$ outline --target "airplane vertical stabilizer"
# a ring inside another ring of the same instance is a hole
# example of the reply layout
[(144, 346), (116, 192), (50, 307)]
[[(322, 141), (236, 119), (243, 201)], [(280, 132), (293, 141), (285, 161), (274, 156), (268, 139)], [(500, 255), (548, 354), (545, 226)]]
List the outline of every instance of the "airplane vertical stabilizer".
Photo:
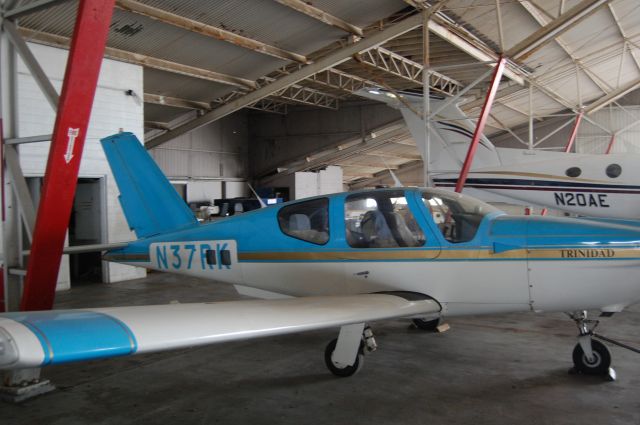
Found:
[(119, 199), (129, 226), (136, 234), (138, 238), (146, 237), (165, 232), (198, 225), (197, 219), (170, 183), (135, 135), (131, 133), (121, 133), (100, 140), (120, 192)]
[[(431, 95), (430, 100), (430, 107), (432, 112), (439, 111), (432, 121), (432, 126), (430, 132), (430, 173), (436, 173), (458, 171), (462, 165), (475, 129), (475, 124), (455, 103), (440, 109), (448, 99), (438, 95)], [(426, 157), (425, 149), (426, 143), (425, 125), (422, 116), (422, 108), (423, 100), (422, 95), (407, 93), (390, 93), (383, 90), (359, 90), (358, 95), (386, 103), (393, 108), (400, 110), (422, 157)], [(486, 137), (482, 135), (474, 161), (473, 168), (495, 167), (501, 165), (501, 159), (495, 147)]]

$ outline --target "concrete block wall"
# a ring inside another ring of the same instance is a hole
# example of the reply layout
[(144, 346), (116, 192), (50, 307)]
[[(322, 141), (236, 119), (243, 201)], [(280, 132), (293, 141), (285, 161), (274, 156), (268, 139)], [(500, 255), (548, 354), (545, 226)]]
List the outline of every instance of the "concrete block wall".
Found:
[[(80, 178), (100, 178), (105, 180), (106, 227), (103, 231), (104, 242), (116, 242), (136, 239), (126, 222), (118, 200), (118, 190), (99, 142), (101, 138), (116, 133), (121, 130), (133, 132), (141, 141), (143, 137), (143, 105), (140, 99), (143, 94), (143, 72), (140, 66), (104, 59), (102, 65), (79, 173)], [(23, 62), (18, 59), (17, 70), (17, 136), (22, 137), (52, 133), (55, 119), (55, 114)], [(40, 64), (58, 91), (62, 85), (68, 52), (66, 50), (30, 43), (29, 46)], [(49, 147), (49, 142), (24, 145), (20, 146), (21, 165), (26, 177), (40, 177), (44, 175)], [(144, 277), (146, 273), (145, 269), (111, 263), (103, 263), (103, 277), (106, 282), (113, 282)], [(62, 264), (59, 289), (63, 289), (69, 287), (68, 260), (64, 258)], [(126, 90), (133, 90), (139, 97), (125, 95)]]

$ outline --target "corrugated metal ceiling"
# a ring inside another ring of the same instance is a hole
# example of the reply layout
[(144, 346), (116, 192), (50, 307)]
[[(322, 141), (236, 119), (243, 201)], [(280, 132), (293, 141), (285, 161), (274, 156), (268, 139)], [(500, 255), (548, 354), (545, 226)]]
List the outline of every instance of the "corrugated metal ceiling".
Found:
[[(640, 80), (640, 3), (636, 0), (613, 0), (520, 62), (537, 85), (531, 100), (537, 115), (556, 112), (585, 105), (619, 88)], [(317, 58), (347, 43), (348, 33), (283, 5), (273, 0), (137, 0), (142, 4), (160, 9), (295, 53)], [(255, 80), (267, 75), (278, 77), (277, 69), (288, 65), (289, 71), (295, 68), (290, 61), (263, 54), (121, 9), (115, 9), (108, 43), (109, 47), (244, 79)], [(577, 0), (500, 0), (504, 48), (508, 50), (581, 1)], [(312, 6), (371, 32), (414, 12), (403, 0), (314, 0)], [(238, 87), (145, 67), (145, 92), (204, 102), (208, 102), (237, 90)], [(441, 13), (453, 21), (458, 29), (464, 29), (495, 50), (501, 46), (495, 0), (448, 0)], [(39, 32), (67, 37), (71, 36), (77, 2), (69, 1), (19, 19), (19, 26)], [(518, 92), (499, 98), (493, 113), (505, 126), (514, 127), (527, 122), (529, 111), (529, 90), (524, 87)], [(476, 62), (472, 57), (436, 36), (431, 36), (430, 63), (435, 68), (455, 64)], [(419, 82), (411, 82), (380, 70), (367, 69), (352, 60), (337, 67), (345, 72), (383, 83), (397, 89), (420, 88)], [(422, 29), (416, 29), (385, 43), (384, 47), (418, 63), (422, 62)], [(488, 68), (484, 65), (472, 65), (467, 67), (442, 71), (446, 75), (467, 85)], [(168, 121), (172, 114), (179, 114), (181, 110), (155, 105), (146, 109), (145, 119), (152, 121)], [(302, 82), (328, 94), (347, 96), (345, 91)], [(482, 98), (482, 91), (471, 91), (470, 95)], [(38, 0), (29, 0), (18, 4), (34, 3)], [(397, 145), (389, 145), (394, 149), (406, 149)], [(500, 126), (493, 121), (497, 133)], [(468, 112), (477, 114), (477, 108)]]

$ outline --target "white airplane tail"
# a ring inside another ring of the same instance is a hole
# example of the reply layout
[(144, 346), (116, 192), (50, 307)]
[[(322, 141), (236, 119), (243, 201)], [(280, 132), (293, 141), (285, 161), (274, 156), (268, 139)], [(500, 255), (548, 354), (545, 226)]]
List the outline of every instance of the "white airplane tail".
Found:
[[(430, 95), (430, 108), (432, 113), (436, 112), (430, 127), (430, 165), (429, 169), (431, 173), (445, 173), (459, 170), (465, 158), (476, 124), (455, 104), (444, 105), (448, 99), (437, 95)], [(421, 95), (402, 93), (396, 94), (381, 90), (361, 90), (358, 94), (364, 97), (384, 102), (395, 109), (399, 109), (417, 145), (422, 157), (426, 159), (426, 135), (423, 117), (423, 99)], [(474, 161), (474, 168), (501, 166), (501, 160), (495, 147), (486, 137), (482, 136)]]

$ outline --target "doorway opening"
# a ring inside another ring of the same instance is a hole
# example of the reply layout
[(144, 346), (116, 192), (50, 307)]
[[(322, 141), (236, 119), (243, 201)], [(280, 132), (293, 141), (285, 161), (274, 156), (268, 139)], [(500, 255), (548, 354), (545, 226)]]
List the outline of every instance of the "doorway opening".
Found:
[[(106, 204), (105, 197), (104, 178), (79, 178), (69, 224), (69, 246), (91, 245), (104, 243), (105, 239)], [(69, 255), (70, 279), (72, 286), (103, 282), (103, 264), (101, 252), (89, 252)]]

